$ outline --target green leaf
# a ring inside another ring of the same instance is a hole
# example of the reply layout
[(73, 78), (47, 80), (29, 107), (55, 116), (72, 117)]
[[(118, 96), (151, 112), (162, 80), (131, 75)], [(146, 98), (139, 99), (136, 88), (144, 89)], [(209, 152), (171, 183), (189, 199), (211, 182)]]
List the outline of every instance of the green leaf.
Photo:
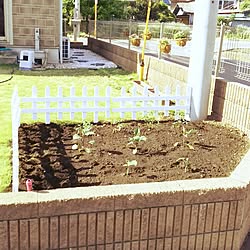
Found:
[(73, 136), (73, 140), (77, 140), (81, 139), (81, 138), (78, 134), (74, 134)]
[(194, 147), (191, 145), (187, 143), (186, 145), (187, 145), (189, 149), (194, 150)]
[(130, 160), (132, 161), (127, 161), (127, 166), (137, 166), (137, 161), (135, 160)]
[(140, 128), (136, 128), (134, 131), (134, 133), (136, 136), (140, 136)]
[(84, 131), (84, 135), (89, 136), (96, 134), (92, 131), (86, 131), (85, 133)]
[(85, 152), (89, 154), (91, 153), (91, 149), (89, 148), (85, 148)]

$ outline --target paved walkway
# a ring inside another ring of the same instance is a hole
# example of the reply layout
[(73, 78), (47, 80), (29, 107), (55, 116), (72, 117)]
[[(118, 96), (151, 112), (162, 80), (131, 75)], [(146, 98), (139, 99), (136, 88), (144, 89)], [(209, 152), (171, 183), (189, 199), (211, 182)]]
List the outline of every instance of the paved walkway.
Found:
[(46, 65), (47, 70), (48, 69), (55, 69), (53, 68), (62, 69), (72, 69), (83, 68), (92, 69), (111, 68), (115, 68), (118, 66), (117, 65), (101, 56), (87, 49), (71, 49), (70, 51), (71, 55), (70, 59), (66, 60), (65, 59), (63, 64), (50, 64)]

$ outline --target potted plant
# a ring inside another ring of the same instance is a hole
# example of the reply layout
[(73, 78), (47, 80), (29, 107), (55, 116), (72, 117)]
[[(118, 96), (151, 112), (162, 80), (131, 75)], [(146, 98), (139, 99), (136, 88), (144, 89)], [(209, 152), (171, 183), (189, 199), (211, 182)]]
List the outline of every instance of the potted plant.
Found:
[(161, 52), (165, 53), (169, 53), (171, 50), (171, 45), (169, 41), (167, 40), (169, 39), (164, 39), (160, 40), (160, 42), (159, 47)]
[(133, 34), (129, 37), (132, 44), (132, 45), (136, 46), (140, 46), (140, 40), (141, 40), (139, 36), (135, 34)]
[(174, 36), (174, 38), (176, 42), (176, 44), (182, 47), (186, 45), (188, 34), (186, 32), (182, 31), (178, 31)]
[[(146, 40), (150, 40), (152, 37), (152, 33), (149, 31), (147, 31), (146, 36)], [(144, 37), (144, 33), (141, 33), (140, 36), (142, 39)]]

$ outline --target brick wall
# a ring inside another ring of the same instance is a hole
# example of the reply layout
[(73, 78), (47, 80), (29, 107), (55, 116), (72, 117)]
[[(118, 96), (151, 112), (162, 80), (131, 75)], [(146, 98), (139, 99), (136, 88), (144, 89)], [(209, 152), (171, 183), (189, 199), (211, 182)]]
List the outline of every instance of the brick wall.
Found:
[(138, 184), (60, 189), (37, 192), (5, 193), (0, 193), (0, 244), (3, 249), (127, 249), (200, 249), (208, 250), (212, 249), (239, 250), (249, 229), (248, 219), (249, 213), (249, 190), (250, 170), (245, 171), (248, 167), (250, 156), (249, 152), (248, 159), (243, 166), (244, 173), (239, 174), (240, 170), (233, 177), (208, 179), (178, 181)]
[(34, 41), (35, 37), (34, 32), (36, 28), (40, 28), (40, 49), (53, 48), (59, 48), (59, 35), (60, 27), (59, 18), (60, 4), (58, 0), (13, 0), (13, 38), (15, 47), (33, 47), (34, 49), (35, 43)]

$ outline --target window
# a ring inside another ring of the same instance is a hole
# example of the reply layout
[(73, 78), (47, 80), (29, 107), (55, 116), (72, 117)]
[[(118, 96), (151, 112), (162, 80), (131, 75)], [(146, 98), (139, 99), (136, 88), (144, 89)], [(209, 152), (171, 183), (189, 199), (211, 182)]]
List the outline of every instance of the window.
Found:
[(5, 18), (4, 11), (4, 0), (0, 0), (0, 36), (5, 36), (5, 22), (4, 18), (5, 20), (4, 16)]

